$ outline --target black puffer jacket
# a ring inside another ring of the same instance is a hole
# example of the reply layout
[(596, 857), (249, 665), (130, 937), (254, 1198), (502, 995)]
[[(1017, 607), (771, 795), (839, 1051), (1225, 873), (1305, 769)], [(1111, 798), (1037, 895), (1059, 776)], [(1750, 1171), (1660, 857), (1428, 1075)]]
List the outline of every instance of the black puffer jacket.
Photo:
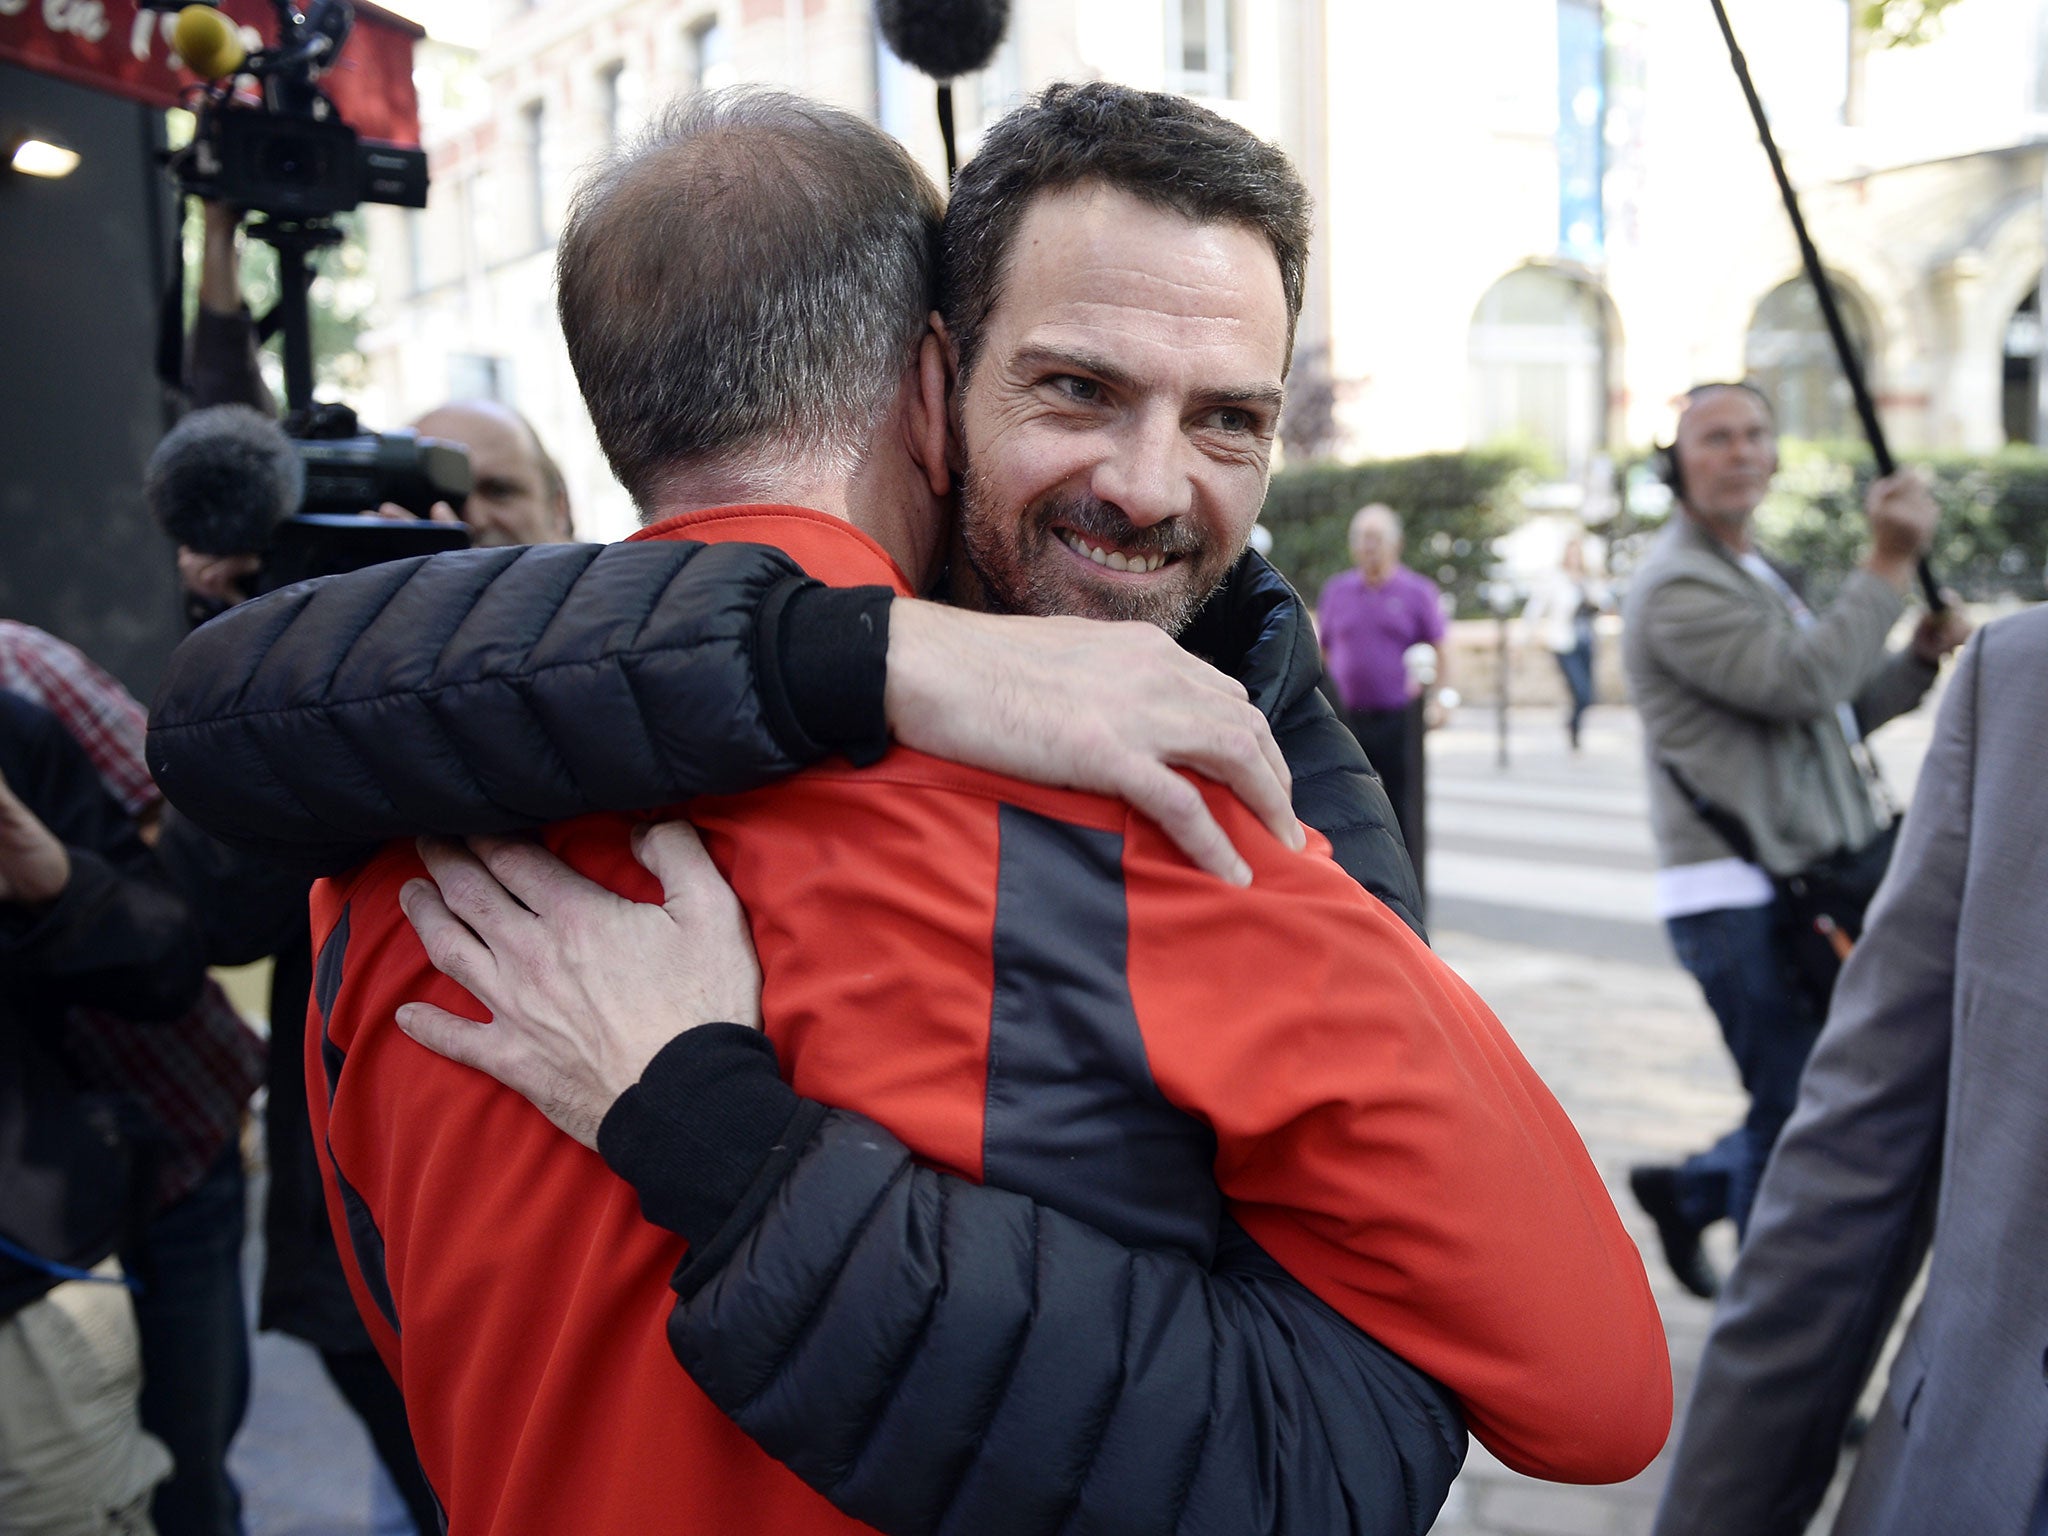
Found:
[[(675, 1040), (607, 1118), (601, 1144), (654, 1220), (691, 1239), (669, 1335), (691, 1375), (759, 1442), (847, 1510), (888, 1532), (1420, 1532), (1428, 1528), (1463, 1457), (1464, 1433), (1449, 1395), (1344, 1322), (1237, 1232), (1225, 1232), (1213, 1270), (1180, 1255), (1133, 1250), (1054, 1209), (913, 1165), (902, 1145), (870, 1121), (795, 1097), (762, 1036), (713, 1026)], [(151, 760), (174, 803), (223, 836), (336, 864), (362, 851), (361, 837), (522, 827), (599, 807), (632, 808), (759, 783), (834, 749), (878, 749), (887, 592), (818, 589), (773, 551), (646, 543), (605, 550), (479, 551), (360, 573), (244, 606), (197, 633), (179, 653), (152, 727)], [(1314, 689), (1314, 648), (1286, 585), (1261, 564), (1240, 569), (1194, 636), (1211, 658), (1241, 671), (1296, 767), (1296, 808), (1395, 899), (1414, 890), (1375, 780)]]
[[(882, 697), (888, 609), (885, 588), (825, 589), (779, 552), (752, 545), (647, 542), (464, 551), (396, 563), (290, 588), (243, 605), (202, 627), (179, 648), (151, 714), (150, 768), (171, 802), (221, 839), (328, 873), (348, 866), (391, 837), (525, 830), (593, 810), (634, 810), (759, 786), (838, 750), (859, 759), (886, 744)], [(1343, 867), (1420, 932), (1418, 889), (1385, 795), (1355, 742), (1317, 690), (1319, 653), (1299, 598), (1266, 561), (1247, 554), (1182, 639), (1244, 684), (1269, 720), (1293, 773), (1296, 814), (1330, 838)]]
[(777, 1075), (772, 1045), (756, 1030), (713, 1024), (673, 1040), (604, 1120), (599, 1149), (638, 1192), (645, 1215), (691, 1241), (668, 1331), (676, 1355), (721, 1410), (837, 1505), (894, 1536), (1021, 1536), (1025, 1533), (1421, 1533), (1430, 1527), (1463, 1460), (1465, 1435), (1452, 1397), (1355, 1328), (1289, 1276), (1234, 1224), (1225, 1220), (1209, 1270), (1176, 1253), (1131, 1248), (1043, 1204), (917, 1166), (902, 1143), (869, 1119), (801, 1099)]

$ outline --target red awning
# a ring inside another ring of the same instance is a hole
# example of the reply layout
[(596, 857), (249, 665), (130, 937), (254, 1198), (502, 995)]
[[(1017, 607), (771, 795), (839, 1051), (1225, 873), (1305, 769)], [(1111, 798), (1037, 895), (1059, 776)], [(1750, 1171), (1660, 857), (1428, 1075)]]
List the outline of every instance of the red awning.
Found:
[[(0, 60), (159, 107), (178, 106), (195, 78), (188, 70), (173, 67), (170, 34), (176, 13), (139, 10), (133, 0), (0, 0)], [(338, 63), (320, 79), (344, 120), (364, 138), (410, 145), (419, 142), (418, 109), (412, 77), (412, 45), (425, 31), (417, 24), (363, 0), (357, 0), (355, 25)], [(224, 0), (219, 9), (265, 43), (275, 40), (274, 12), (266, 0)]]

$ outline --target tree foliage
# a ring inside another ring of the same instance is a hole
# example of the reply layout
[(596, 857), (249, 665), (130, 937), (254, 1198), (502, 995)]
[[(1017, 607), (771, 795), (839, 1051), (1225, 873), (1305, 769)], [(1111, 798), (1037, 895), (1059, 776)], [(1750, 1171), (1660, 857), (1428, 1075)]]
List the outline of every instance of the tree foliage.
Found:
[(1959, 0), (1862, 0), (1857, 12), (1859, 24), (1883, 47), (1919, 46), (1940, 35), (1943, 14)]

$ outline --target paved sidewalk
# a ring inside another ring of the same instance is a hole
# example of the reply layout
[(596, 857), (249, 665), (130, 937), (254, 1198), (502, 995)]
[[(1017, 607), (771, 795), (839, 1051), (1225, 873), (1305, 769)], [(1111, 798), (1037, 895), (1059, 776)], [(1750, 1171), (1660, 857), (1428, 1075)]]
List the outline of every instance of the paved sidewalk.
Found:
[[(1507, 768), (1498, 766), (1497, 719), (1492, 711), (1471, 709), (1429, 742), (1431, 923), (1437, 949), (1489, 1002), (1571, 1115), (1643, 1255), (1671, 1347), (1677, 1412), (1682, 1416), (1712, 1316), (1712, 1306), (1680, 1289), (1662, 1260), (1652, 1224), (1635, 1206), (1625, 1181), (1632, 1163), (1672, 1161), (1711, 1142), (1742, 1117), (1744, 1099), (1712, 1018), (1691, 978), (1675, 964), (1652, 912), (1654, 853), (1649, 835), (1639, 732), (1632, 712), (1602, 707), (1589, 716), (1583, 753), (1569, 754), (1554, 711), (1516, 711), (1509, 718)], [(1546, 1484), (1512, 1473), (1476, 1445), (1435, 1529), (1439, 1536), (1638, 1536), (1648, 1531), (1665, 1478), (1670, 1450), (1630, 1483), (1596, 1489)], [(1931, 711), (1890, 726), (1874, 740), (1884, 772), (1902, 804), (1909, 795), (1926, 742)], [(1724, 1274), (1733, 1260), (1732, 1233), (1724, 1227), (1707, 1233), (1708, 1252)], [(1826, 1531), (1844, 1479), (1840, 1476), (1813, 1529)]]

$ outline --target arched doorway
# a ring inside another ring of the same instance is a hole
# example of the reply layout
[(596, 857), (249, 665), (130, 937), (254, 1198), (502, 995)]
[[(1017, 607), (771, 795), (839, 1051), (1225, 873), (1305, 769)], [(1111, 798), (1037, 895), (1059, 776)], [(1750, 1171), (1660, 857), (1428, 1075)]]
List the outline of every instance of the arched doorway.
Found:
[(1618, 345), (1606, 295), (1597, 284), (1556, 268), (1530, 265), (1506, 275), (1485, 292), (1475, 312), (1469, 333), (1469, 414), (1472, 441), (1482, 443), (1511, 437), (1529, 441), (1549, 451), (1565, 481), (1582, 482), (1594, 456), (1609, 445), (1609, 382)]
[[(1825, 441), (1854, 439), (1859, 430), (1852, 394), (1837, 357), (1812, 284), (1803, 275), (1778, 286), (1758, 304), (1745, 339), (1745, 373), (1773, 402), (1780, 432), (1785, 436)], [(1874, 330), (1865, 305), (1837, 277), (1833, 283), (1838, 308), (1868, 377)]]

